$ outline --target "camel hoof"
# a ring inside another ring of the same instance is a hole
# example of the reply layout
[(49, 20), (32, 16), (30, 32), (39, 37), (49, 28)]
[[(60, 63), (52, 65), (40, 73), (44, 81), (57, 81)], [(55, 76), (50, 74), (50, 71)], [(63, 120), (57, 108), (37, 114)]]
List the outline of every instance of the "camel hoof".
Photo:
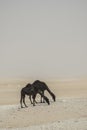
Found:
[(50, 104), (49, 100), (48, 102), (47, 102), (49, 106)]

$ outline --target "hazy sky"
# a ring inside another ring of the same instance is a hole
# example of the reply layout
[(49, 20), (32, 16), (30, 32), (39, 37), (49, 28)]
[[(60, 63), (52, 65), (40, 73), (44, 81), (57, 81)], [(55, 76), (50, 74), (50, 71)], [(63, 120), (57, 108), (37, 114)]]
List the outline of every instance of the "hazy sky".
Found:
[(36, 77), (34, 78), (49, 77), (53, 78), (60, 77), (70, 77), (83, 76), (87, 76), (87, 0), (0, 0), (0, 78), (4, 77), (6, 78), (11, 77), (15, 78), (22, 77)]

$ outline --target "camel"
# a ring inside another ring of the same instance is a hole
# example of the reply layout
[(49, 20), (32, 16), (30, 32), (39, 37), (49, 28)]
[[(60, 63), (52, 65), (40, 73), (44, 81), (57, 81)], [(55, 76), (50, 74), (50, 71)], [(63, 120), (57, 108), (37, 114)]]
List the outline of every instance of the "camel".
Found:
[(48, 104), (49, 105), (50, 104), (49, 99), (45, 96), (44, 95), (39, 88), (35, 88), (32, 84), (28, 84), (23, 88), (21, 90), (21, 99), (20, 100), (21, 108), (23, 108), (22, 103), (23, 102), (26, 108), (27, 107), (28, 107), (25, 102), (25, 95), (28, 95), (30, 98), (31, 101), (31, 95), (33, 99), (33, 106), (35, 106), (35, 98), (38, 93), (42, 96), (41, 97), (45, 98), (44, 99)]
[[(36, 80), (36, 82), (35, 80), (33, 84), (32, 84), (35, 90), (37, 89), (41, 91), (42, 94), (41, 97), (41, 103), (44, 102), (45, 102), (43, 96), (42, 95), (44, 95), (44, 91), (47, 90), (52, 97), (53, 101), (56, 101), (56, 97), (52, 91), (51, 93), (51, 91), (46, 84), (47, 83), (41, 82), (43, 81)], [(43, 98), (43, 102), (42, 100)]]

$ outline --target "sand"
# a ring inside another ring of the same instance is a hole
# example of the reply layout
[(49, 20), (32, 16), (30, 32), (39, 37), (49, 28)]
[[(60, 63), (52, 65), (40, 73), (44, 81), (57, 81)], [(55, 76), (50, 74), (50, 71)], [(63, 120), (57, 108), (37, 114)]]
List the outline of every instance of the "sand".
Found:
[(39, 94), (36, 100), (38, 101), (38, 105), (37, 103), (36, 106), (33, 107), (28, 98), (27, 96), (26, 98), (26, 102), (28, 106), (28, 108), (24, 108), (22, 109), (21, 110), (19, 100), (20, 102), (20, 92), (21, 88), (25, 86), (28, 82), (32, 83), (34, 81), (32, 80), (21, 80), (7, 81), (0, 81), (0, 130), (87, 130), (87, 82), (86, 78), (84, 79), (70, 79), (48, 80), (44, 80), (48, 85), (52, 92), (54, 92), (56, 96), (56, 102), (53, 102), (53, 101), (50, 95), (46, 92), (45, 95), (47, 95), (49, 97), (50, 101), (50, 105), (49, 105), (46, 103), (39, 103), (40, 98)]

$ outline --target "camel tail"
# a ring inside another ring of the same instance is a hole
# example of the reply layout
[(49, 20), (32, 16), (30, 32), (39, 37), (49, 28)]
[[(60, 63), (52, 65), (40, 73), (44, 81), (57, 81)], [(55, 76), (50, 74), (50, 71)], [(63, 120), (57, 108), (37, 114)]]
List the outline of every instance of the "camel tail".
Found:
[(55, 102), (56, 101), (56, 97), (52, 91), (51, 93), (51, 90), (47, 87), (46, 89), (52, 97), (52, 98), (54, 101)]

